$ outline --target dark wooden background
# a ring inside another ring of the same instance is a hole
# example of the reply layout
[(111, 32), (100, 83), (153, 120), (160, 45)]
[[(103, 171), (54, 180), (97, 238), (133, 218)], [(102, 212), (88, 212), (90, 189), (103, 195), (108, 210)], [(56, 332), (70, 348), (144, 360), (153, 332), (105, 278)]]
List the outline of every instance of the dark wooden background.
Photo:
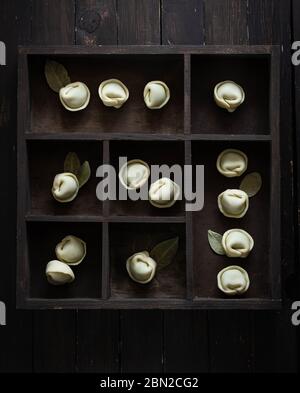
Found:
[[(0, 40), (5, 42), (7, 47), (7, 67), (0, 67), (0, 119), (1, 161), (0, 202), (1, 216), (0, 299), (7, 304), (7, 326), (0, 326), (0, 372), (9, 372), (224, 372), (228, 371), (249, 372), (292, 372), (298, 369), (299, 336), (300, 328), (291, 326), (291, 300), (300, 299), (299, 290), (297, 211), (297, 174), (296, 147), (300, 140), (295, 130), (300, 127), (299, 105), (300, 93), (300, 68), (292, 66), (290, 56), (292, 40), (300, 40), (300, 2), (284, 0), (45, 0), (0, 0)], [(285, 306), (281, 312), (258, 311), (33, 311), (15, 310), (16, 190), (16, 130), (17, 44), (131, 45), (142, 44), (166, 45), (179, 44), (280, 44), (282, 55), (281, 88), (281, 119), (282, 213), (283, 287)]]

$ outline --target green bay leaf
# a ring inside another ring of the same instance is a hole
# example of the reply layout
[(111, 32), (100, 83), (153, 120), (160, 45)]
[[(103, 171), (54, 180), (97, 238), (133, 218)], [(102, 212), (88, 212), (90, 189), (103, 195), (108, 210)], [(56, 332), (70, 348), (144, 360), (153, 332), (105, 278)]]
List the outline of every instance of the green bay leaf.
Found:
[(179, 241), (178, 237), (161, 242), (154, 247), (150, 253), (151, 258), (152, 258), (156, 261), (157, 265), (157, 271), (161, 270), (169, 265), (173, 260), (178, 250)]
[(262, 185), (262, 180), (261, 175), (257, 172), (253, 172), (245, 176), (240, 185), (240, 189), (245, 192), (248, 196), (248, 197), (252, 197), (258, 193)]
[(208, 230), (208, 239), (210, 246), (215, 253), (219, 255), (225, 255), (225, 252), (222, 245), (222, 237), (224, 237), (220, 234), (211, 230)]
[(80, 168), (77, 176), (80, 188), (88, 181), (91, 175), (91, 171), (90, 166), (88, 161), (85, 161)]
[(45, 66), (45, 71), (44, 69), (46, 79), (48, 84), (51, 89), (57, 93), (58, 93), (61, 88), (71, 83), (71, 81), (67, 71), (63, 65), (55, 61), (49, 60), (47, 60)]
[(72, 173), (77, 176), (80, 170), (81, 166), (80, 161), (76, 153), (74, 152), (69, 152), (66, 157), (64, 163), (64, 172), (68, 172)]

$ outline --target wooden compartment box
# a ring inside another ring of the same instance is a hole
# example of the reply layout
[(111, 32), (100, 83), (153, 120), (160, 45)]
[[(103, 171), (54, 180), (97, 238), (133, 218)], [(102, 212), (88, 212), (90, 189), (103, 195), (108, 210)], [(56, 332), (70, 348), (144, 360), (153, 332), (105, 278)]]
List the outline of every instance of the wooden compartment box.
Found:
[[(104, 308), (131, 308), (194, 309), (207, 308), (270, 309), (279, 308), (281, 304), (279, 104), (279, 48), (271, 46), (236, 46), (174, 47), (170, 46), (92, 47), (69, 46), (65, 47), (21, 47), (19, 51), (18, 118), (18, 234), (17, 307), (32, 309), (75, 308), (81, 309)], [(185, 210), (185, 200), (179, 201), (170, 209), (157, 209), (147, 201), (99, 200), (95, 192), (100, 179), (96, 175), (97, 168), (103, 164), (112, 164), (118, 173), (119, 157), (142, 159), (150, 165), (193, 165), (193, 179), (195, 183), (195, 165), (204, 165), (204, 208), (194, 212)], [(241, 178), (225, 178), (216, 170), (216, 160), (220, 152), (227, 148), (236, 148), (245, 152), (249, 160), (247, 172), (257, 171), (261, 173), (263, 185), (260, 192), (250, 200), (250, 207), (244, 218), (237, 220), (224, 217), (217, 209), (217, 195), (225, 189), (239, 187)], [(142, 285), (131, 281), (126, 270), (126, 259), (136, 251), (150, 250), (157, 242), (179, 236), (179, 248), (173, 263), (158, 273), (150, 284)], [(55, 258), (54, 247), (63, 237), (71, 234), (81, 238), (87, 242), (87, 256), (81, 265), (73, 268), (76, 278), (73, 284), (62, 287), (53, 287), (46, 281), (45, 268), (48, 261)], [(55, 59), (67, 68), (72, 81), (78, 80), (86, 83), (91, 91), (90, 105), (83, 111), (72, 113), (63, 108), (56, 94), (48, 87), (44, 75), (45, 59)], [(88, 159), (93, 175), (72, 203), (58, 204), (50, 194), (54, 176), (63, 171), (64, 158), (69, 151), (75, 151), (82, 162)], [(254, 238), (255, 246), (248, 258), (239, 260), (216, 255), (210, 248), (207, 238), (208, 228), (220, 233), (235, 227), (247, 230)], [(247, 270), (250, 278), (250, 288), (243, 296), (227, 297), (217, 288), (216, 276), (221, 269), (231, 264), (238, 264)], [(216, 106), (213, 97), (213, 89), (217, 82), (230, 79), (243, 86), (246, 94), (245, 102), (232, 114)], [(119, 110), (105, 107), (98, 97), (98, 86), (104, 79), (118, 78), (126, 84), (130, 93), (129, 101)], [(152, 80), (162, 80), (169, 86), (171, 94), (170, 102), (162, 110), (148, 110), (143, 101), (144, 84)]]

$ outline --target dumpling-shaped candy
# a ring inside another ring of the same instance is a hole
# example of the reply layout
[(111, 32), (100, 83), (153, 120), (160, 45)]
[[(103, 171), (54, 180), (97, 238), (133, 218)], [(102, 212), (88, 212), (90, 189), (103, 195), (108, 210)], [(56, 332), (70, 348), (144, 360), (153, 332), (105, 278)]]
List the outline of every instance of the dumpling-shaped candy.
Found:
[(227, 149), (218, 155), (216, 166), (219, 172), (223, 175), (227, 177), (237, 177), (242, 175), (246, 171), (248, 163), (248, 159), (246, 155), (242, 151), (235, 149)]
[(228, 189), (218, 195), (218, 206), (223, 215), (227, 217), (235, 218), (239, 218), (243, 217), (246, 213), (249, 207), (249, 198), (247, 194), (243, 191), (238, 189)]
[(110, 107), (119, 108), (127, 101), (129, 97), (129, 93), (128, 89), (120, 80), (116, 79), (110, 79), (102, 82), (99, 87), (98, 91), (100, 98), (105, 106)]
[(73, 200), (74, 200), (78, 193), (79, 187), (79, 183), (77, 178), (74, 174), (66, 172), (56, 175), (53, 182), (52, 193), (53, 197), (58, 201), (62, 203), (69, 202)]
[(248, 289), (250, 284), (248, 273), (244, 269), (239, 266), (232, 265), (234, 266), (229, 266), (225, 268), (219, 272), (217, 278), (218, 288), (223, 292), (228, 295), (237, 295), (245, 293)]
[(160, 81), (152, 81), (148, 83), (147, 83), (144, 89), (144, 99), (146, 106), (150, 109), (159, 109), (166, 105), (170, 98), (170, 91), (168, 87), (164, 82)]
[(62, 285), (73, 282), (75, 278), (75, 276), (72, 270), (66, 263), (56, 260), (52, 260), (47, 264), (46, 269), (46, 276), (49, 283), (53, 285)]
[(134, 254), (129, 258), (127, 259), (126, 266), (129, 275), (131, 279), (139, 283), (144, 284), (149, 283), (154, 277), (156, 270), (157, 265), (155, 261), (150, 257), (148, 251), (143, 251)]
[(149, 200), (152, 205), (159, 208), (167, 208), (172, 206), (178, 199), (180, 195), (180, 186), (168, 178), (162, 178), (151, 184), (149, 191)]
[(234, 112), (238, 106), (239, 106), (244, 102), (245, 96), (245, 92), (241, 86), (234, 82), (229, 80), (225, 80), (217, 84), (214, 89), (214, 98), (216, 103), (219, 107), (227, 109), (228, 112)]
[(254, 240), (249, 233), (241, 229), (230, 229), (223, 234), (222, 241), (222, 245), (225, 252), (228, 257), (237, 257), (246, 258), (249, 254), (253, 248), (254, 244)]
[(125, 163), (121, 168), (119, 174), (119, 179), (122, 185), (129, 190), (141, 188), (147, 181), (150, 175), (150, 169), (147, 163), (143, 161), (138, 159), (134, 159)]
[(61, 242), (56, 245), (55, 251), (56, 255), (59, 260), (68, 264), (69, 265), (76, 265), (80, 264), (86, 255), (86, 243), (80, 238), (70, 235), (64, 238)]
[(62, 104), (67, 110), (72, 111), (78, 111), (86, 108), (90, 100), (90, 92), (88, 88), (84, 83), (80, 82), (71, 83), (60, 89), (59, 94), (60, 100)]

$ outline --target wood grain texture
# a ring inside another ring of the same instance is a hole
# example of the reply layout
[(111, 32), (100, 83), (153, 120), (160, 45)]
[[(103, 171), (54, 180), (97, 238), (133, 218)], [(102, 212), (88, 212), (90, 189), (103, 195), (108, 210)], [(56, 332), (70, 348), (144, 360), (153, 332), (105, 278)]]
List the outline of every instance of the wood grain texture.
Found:
[(160, 0), (117, 0), (118, 30), (118, 45), (160, 44)]
[(278, 373), (292, 373), (297, 372), (297, 366), (298, 362), (297, 353), (298, 346), (296, 336), (297, 332), (297, 328), (293, 327), (291, 323), (291, 311), (287, 306), (286, 309), (280, 312), (259, 312), (251, 313), (252, 356), (252, 363), (253, 371), (257, 373), (263, 373), (267, 372)]
[[(295, 190), (297, 197), (297, 218), (295, 224), (297, 229), (296, 234), (298, 241), (298, 246), (295, 251), (296, 255), (296, 260), (299, 260), (300, 250), (300, 182), (300, 120), (299, 111), (295, 108), (299, 108), (300, 102), (300, 66), (296, 66), (293, 68), (294, 72), (294, 83), (295, 95), (294, 108), (295, 122), (296, 132), (295, 139), (296, 151), (294, 152), (297, 160), (296, 167)], [(298, 22), (300, 17), (300, 6), (299, 2), (294, 0), (292, 12), (293, 12), (293, 41), (298, 41), (300, 36), (300, 27)], [(294, 276), (290, 282), (291, 287), (295, 289), (292, 290), (291, 296), (298, 299), (300, 298), (300, 266), (296, 262), (295, 272)], [(298, 332), (298, 347), (300, 351), (300, 337)]]
[[(77, 318), (77, 372), (99, 372), (103, 373), (118, 372), (120, 368), (119, 343), (119, 329), (120, 313), (117, 311), (85, 311), (78, 311)], [(76, 13), (77, 17), (76, 24), (76, 44), (85, 45), (98, 45), (117, 44), (117, 0), (111, 0), (99, 1), (97, 0), (76, 0)], [(109, 244), (103, 244), (103, 249), (102, 272), (105, 276), (109, 276), (109, 261), (108, 256)], [(102, 147), (101, 158), (103, 153), (103, 161), (108, 164), (109, 152), (109, 143), (104, 141)], [(102, 277), (102, 293), (105, 297), (111, 289), (108, 287), (109, 277)], [(107, 224), (103, 224), (102, 241), (109, 241)], [(104, 214), (107, 214), (107, 204), (104, 209)]]
[[(295, 250), (294, 246), (295, 232), (294, 226), (295, 212), (293, 176), (293, 139), (292, 110), (293, 104), (291, 92), (292, 75), (290, 55), (291, 35), (291, 2), (264, 0), (266, 1), (250, 1), (248, 19), (250, 44), (264, 44), (268, 43), (281, 44), (281, 93), (280, 116), (281, 138), (281, 185), (282, 195), (281, 214), (282, 226), (284, 235), (281, 237), (283, 284), (285, 303), (284, 310), (279, 313), (253, 313), (252, 317), (253, 363), (253, 368), (256, 372), (273, 371), (295, 371), (296, 364), (295, 360), (297, 344), (296, 331), (292, 328), (290, 320), (291, 315), (289, 298), (290, 294), (289, 290), (291, 279), (295, 270)], [(261, 15), (265, 23), (258, 22), (258, 15)], [(262, 351), (264, 345), (266, 349)]]
[(77, 345), (77, 371), (90, 373), (95, 372), (107, 373), (118, 372), (120, 367), (119, 360), (119, 311), (87, 311), (78, 311), (77, 334), (78, 338)]
[[(33, 349), (34, 358), (33, 367), (35, 372), (72, 372), (76, 370), (76, 311), (67, 311), (55, 312), (34, 312), (33, 327), (34, 336)], [(42, 0), (43, 1), (35, 0), (32, 3), (32, 35), (31, 39), (33, 44), (53, 45), (66, 44), (73, 44), (75, 35), (74, 31), (75, 23), (75, 2), (72, 0), (56, 0), (52, 1)]]
[(204, 0), (205, 26), (205, 44), (247, 44), (248, 40), (247, 27), (247, 1), (243, 0), (239, 1), (233, 0)]
[(210, 361), (210, 372), (234, 372), (239, 372), (243, 373), (251, 371), (251, 342), (250, 329), (249, 312), (245, 311), (220, 311), (216, 312), (209, 312), (209, 333)]
[[(247, 312), (233, 311), (228, 314), (224, 312), (208, 312), (208, 324), (210, 332), (210, 354), (211, 370), (216, 372), (227, 371), (250, 372), (249, 359), (249, 354), (250, 344), (247, 335), (249, 328), (249, 315)], [(226, 1), (214, 0), (211, 1), (207, 0), (204, 2), (205, 18), (205, 43), (224, 44), (248, 44), (247, 23), (247, 2), (243, 1), (225, 0)], [(232, 352), (229, 362), (224, 362), (224, 358), (229, 351)]]
[(191, 373), (210, 372), (209, 362), (210, 352), (208, 337), (209, 333), (207, 325), (207, 311), (166, 311), (164, 314), (164, 372), (175, 373), (183, 373), (181, 372)]
[(163, 372), (163, 345), (162, 322), (162, 311), (157, 311), (150, 310), (146, 311), (121, 311), (121, 318), (121, 372), (135, 373), (139, 373)]
[(30, 15), (31, 11), (29, 2), (20, 2), (16, 0), (6, 2), (2, 1), (0, 5), (0, 39), (6, 44), (6, 66), (0, 66), (0, 140), (1, 152), (0, 159), (1, 167), (9, 169), (3, 172), (1, 178), (2, 185), (0, 195), (0, 221), (5, 224), (5, 228), (2, 232), (2, 241), (5, 246), (2, 250), (3, 263), (1, 268), (0, 283), (0, 300), (6, 303), (6, 326), (0, 326), (0, 366), (1, 372), (32, 372), (32, 313), (16, 310), (16, 191), (17, 187), (16, 182), (16, 155), (17, 101), (16, 97), (17, 85), (17, 45), (22, 44), (28, 44), (30, 40)]
[[(121, 372), (159, 372), (163, 370), (162, 361), (162, 311), (155, 311), (131, 311), (129, 312), (121, 311), (121, 330), (120, 334), (121, 356)], [(160, 4), (159, 0), (118, 0), (118, 44), (160, 44), (161, 31), (160, 30)]]
[(162, 44), (175, 45), (181, 45), (185, 44), (190, 45), (198, 45), (204, 42), (203, 4), (203, 0), (163, 0), (161, 1), (162, 39)]
[(74, 26), (75, 10), (75, 0), (32, 0), (32, 37), (34, 44), (61, 44), (59, 45), (67, 44), (71, 44), (74, 42), (75, 32)]
[[(278, 44), (281, 42), (280, 37), (280, 29), (278, 28), (280, 24), (280, 0), (252, 0), (248, 2), (248, 24), (249, 42), (251, 45), (260, 44)], [(286, 8), (289, 8), (288, 2), (285, 3)]]
[(56, 373), (76, 372), (76, 320), (74, 311), (58, 311), (43, 311), (35, 312), (33, 321), (34, 325), (33, 334), (33, 372), (42, 373), (42, 372), (47, 373), (51, 372)]
[(117, 40), (117, 31), (116, 8), (116, 0), (76, 0), (76, 44), (85, 45), (99, 45), (116, 44)]

